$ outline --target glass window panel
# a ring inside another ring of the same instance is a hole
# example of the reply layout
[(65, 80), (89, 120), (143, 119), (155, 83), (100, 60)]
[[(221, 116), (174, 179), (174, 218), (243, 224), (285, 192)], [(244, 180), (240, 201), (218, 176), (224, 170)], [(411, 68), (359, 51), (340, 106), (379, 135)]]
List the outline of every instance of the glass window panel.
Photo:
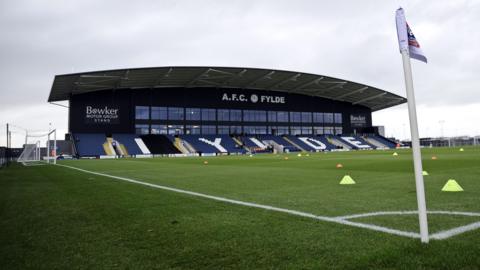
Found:
[(313, 122), (316, 123), (323, 123), (324, 121), (324, 113), (318, 112), (314, 112), (313, 115)]
[(324, 134), (324, 130), (323, 127), (316, 126), (312, 128), (314, 129), (314, 134), (316, 135), (320, 135)]
[(201, 110), (198, 108), (186, 108), (186, 120), (197, 121), (199, 121), (201, 118)]
[(203, 125), (201, 126), (202, 134), (205, 135), (211, 135), (216, 134), (216, 126), (212, 125)]
[(230, 126), (230, 133), (233, 134), (241, 134), (242, 132), (242, 126)]
[(136, 106), (135, 109), (135, 119), (149, 119), (149, 107), (147, 106)]
[(217, 112), (217, 117), (218, 121), (230, 121), (230, 110), (226, 109), (218, 109)]
[(186, 125), (185, 132), (185, 134), (200, 134), (200, 126), (198, 125)]
[(333, 134), (334, 132), (334, 128), (332, 127), (324, 127), (324, 134)]
[(136, 134), (141, 135), (145, 134), (149, 134), (149, 125), (147, 124), (136, 124), (135, 126), (135, 130)]
[(333, 123), (333, 113), (324, 113), (324, 123)]
[(290, 134), (293, 135), (300, 135), (301, 133), (301, 127), (293, 126), (290, 128), (291, 130)]
[(151, 134), (167, 134), (167, 126), (165, 125), (151, 125)]
[(230, 134), (230, 126), (218, 126), (218, 134), (227, 135), (225, 134)]
[(280, 122), (289, 122), (289, 116), (288, 112), (280, 111), (278, 112), (277, 113), (277, 121)]
[(202, 117), (202, 121), (215, 121), (216, 119), (216, 110), (214, 109), (201, 109)]
[(170, 125), (166, 126), (168, 127), (168, 134), (171, 135), (180, 135), (184, 134), (183, 129), (183, 125)]
[(335, 134), (337, 135), (341, 135), (343, 130), (342, 131), (342, 127), (335, 127)]
[(277, 122), (277, 112), (275, 111), (268, 111), (268, 122)]
[(308, 126), (303, 126), (302, 129), (301, 133), (304, 135), (308, 135), (312, 134), (312, 127)]
[(342, 123), (342, 114), (340, 113), (335, 113), (334, 115), (334, 119), (335, 123), (340, 124)]
[(167, 108), (165, 107), (151, 107), (151, 119), (156, 120), (166, 120), (168, 119), (168, 115)]
[(293, 123), (301, 123), (301, 113), (299, 112), (290, 112), (290, 122)]
[(312, 121), (312, 113), (310, 112), (302, 112), (301, 115), (301, 119), (302, 123), (311, 123)]
[(169, 107), (168, 110), (168, 119), (171, 120), (184, 120), (184, 108), (176, 107)]
[(289, 127), (287, 126), (278, 126), (277, 129), (277, 134), (275, 135), (288, 135), (289, 133)]
[(242, 121), (242, 111), (240, 110), (230, 110), (230, 121), (238, 121), (238, 122)]

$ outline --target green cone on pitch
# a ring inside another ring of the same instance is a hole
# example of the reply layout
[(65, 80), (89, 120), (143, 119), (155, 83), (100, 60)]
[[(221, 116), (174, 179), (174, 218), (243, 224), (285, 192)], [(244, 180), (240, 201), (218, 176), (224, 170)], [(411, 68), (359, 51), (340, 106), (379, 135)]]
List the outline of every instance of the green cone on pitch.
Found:
[(398, 156), (398, 154), (399, 153), (395, 152), (391, 155), (396, 156)]
[(344, 185), (356, 184), (354, 180), (348, 175), (345, 175), (342, 179), (339, 184)]
[(451, 192), (459, 192), (464, 191), (462, 187), (453, 179), (449, 179), (442, 189), (442, 191)]
[(430, 174), (426, 171), (423, 171), (422, 174), (423, 176), (427, 176)]

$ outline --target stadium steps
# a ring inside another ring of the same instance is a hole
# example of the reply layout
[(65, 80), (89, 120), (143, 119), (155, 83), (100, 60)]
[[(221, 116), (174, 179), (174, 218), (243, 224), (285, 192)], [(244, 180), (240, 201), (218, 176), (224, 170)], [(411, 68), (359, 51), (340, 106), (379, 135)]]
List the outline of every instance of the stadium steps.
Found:
[[(354, 135), (350, 136), (340, 136), (341, 140), (349, 145), (354, 149), (359, 150), (366, 150), (375, 149), (375, 147), (367, 142), (362, 138), (358, 136), (352, 136)], [(359, 143), (357, 144), (353, 143), (355, 142)]]
[(344, 143), (336, 138), (332, 137), (327, 137), (327, 139), (331, 144), (336, 145), (336, 146), (346, 150), (351, 150), (352, 148), (352, 147), (345, 143)]
[(389, 147), (377, 141), (374, 138), (370, 137), (364, 137), (364, 140), (373, 145), (378, 149), (389, 149)]
[(285, 136), (282, 138), (292, 145), (304, 152), (308, 152), (306, 150), (301, 147), (297, 144), (295, 143), (287, 137)]
[[(118, 148), (122, 151), (124, 155), (131, 155), (150, 154), (150, 152), (146, 146), (144, 147), (147, 149), (141, 149), (140, 145), (144, 146), (143, 141), (136, 135), (134, 134), (119, 133), (111, 135), (113, 136), (111, 137), (118, 143), (119, 147), (116, 148)], [(140, 140), (141, 142), (137, 141)]]
[(197, 150), (188, 142), (184, 140), (182, 140), (182, 143), (185, 148), (191, 153), (197, 153)]
[[(281, 151), (278, 152), (286, 152), (287, 150), (290, 152), (296, 152), (301, 151), (300, 149), (291, 144), (282, 137), (281, 136), (269, 135), (259, 135), (258, 137), (263, 141), (269, 142), (273, 142), (277, 144), (281, 150)], [(280, 149), (277, 149), (277, 151), (280, 150)]]
[(371, 138), (385, 145), (389, 148), (394, 149), (397, 147), (397, 143), (384, 137), (380, 135), (375, 135), (371, 137)]
[(178, 137), (174, 139), (174, 144), (177, 149), (182, 153), (185, 154), (189, 154), (190, 152), (184, 145), (182, 141), (183, 140), (182, 139), (178, 138)]
[(243, 143), (239, 137), (232, 137), (232, 138), (235, 142), (236, 143), (244, 149), (244, 150), (249, 151), (250, 151), (248, 147)]
[(106, 155), (113, 156), (116, 154), (112, 144), (112, 138), (107, 138), (105, 142), (103, 144), (103, 148), (105, 152)]

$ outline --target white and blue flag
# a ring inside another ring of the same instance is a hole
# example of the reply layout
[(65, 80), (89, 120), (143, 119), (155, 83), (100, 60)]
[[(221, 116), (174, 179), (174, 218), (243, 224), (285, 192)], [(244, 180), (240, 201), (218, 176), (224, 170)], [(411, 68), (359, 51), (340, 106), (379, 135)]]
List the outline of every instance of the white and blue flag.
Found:
[(398, 39), (400, 52), (404, 50), (408, 50), (410, 57), (418, 60), (427, 63), (427, 59), (420, 47), (420, 46), (413, 33), (411, 29), (406, 21), (404, 11), (401, 7), (396, 12), (396, 23)]

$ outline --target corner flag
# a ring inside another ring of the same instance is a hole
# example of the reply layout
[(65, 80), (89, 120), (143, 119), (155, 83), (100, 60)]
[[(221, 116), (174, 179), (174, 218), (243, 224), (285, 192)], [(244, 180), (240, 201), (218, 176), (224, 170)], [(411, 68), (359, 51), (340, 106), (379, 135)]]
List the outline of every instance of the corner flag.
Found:
[(396, 23), (398, 39), (400, 51), (405, 50), (403, 49), (408, 49), (410, 57), (418, 60), (427, 63), (427, 59), (421, 49), (419, 44), (414, 35), (411, 29), (406, 21), (404, 11), (401, 7), (396, 12)]
[(427, 214), (422, 163), (420, 148), (419, 136), (413, 83), (410, 60), (410, 57), (427, 63), (427, 60), (422, 51), (411, 30), (406, 22), (403, 9), (399, 8), (396, 12), (396, 23), (399, 46), (402, 57), (404, 72), (408, 106), (410, 125), (413, 158), (414, 164), (415, 180), (420, 230), (421, 242), (428, 244), (429, 240)]

